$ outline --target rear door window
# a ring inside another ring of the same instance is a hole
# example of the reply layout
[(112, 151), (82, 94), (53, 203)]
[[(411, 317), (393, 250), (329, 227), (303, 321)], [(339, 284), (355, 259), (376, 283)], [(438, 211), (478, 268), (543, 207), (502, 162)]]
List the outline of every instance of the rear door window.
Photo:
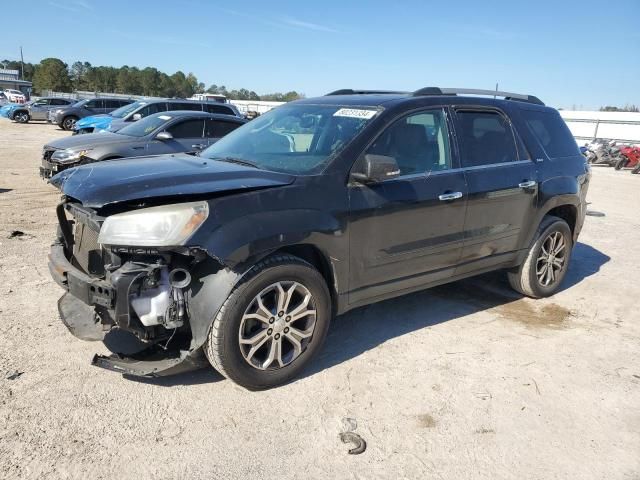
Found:
[(556, 158), (572, 156), (580, 154), (574, 138), (566, 124), (560, 115), (556, 112), (525, 109), (521, 109), (521, 113), (527, 126), (537, 139), (547, 154), (551, 158)]
[(120, 107), (120, 101), (116, 100), (106, 99), (108, 100), (104, 100), (105, 104), (105, 108), (110, 109), (115, 109)]
[(143, 108), (136, 112), (137, 113), (141, 114), (142, 117), (145, 117), (155, 113), (162, 112), (167, 110), (167, 104), (163, 102), (158, 102), (149, 104)]
[(234, 130), (240, 126), (241, 124), (234, 122), (224, 121), (211, 119), (207, 119), (205, 126), (205, 137), (210, 138), (220, 138), (226, 135)]
[(94, 99), (89, 101), (85, 104), (85, 108), (90, 109), (98, 109), (102, 108), (104, 102), (100, 99)]
[(234, 111), (230, 108), (226, 106), (222, 105), (211, 105), (207, 104), (209, 105), (205, 105), (205, 110), (210, 113), (218, 114), (235, 115)]
[(458, 110), (456, 114), (458, 126), (458, 139), (460, 146), (463, 167), (472, 167), (502, 163), (518, 160), (518, 156), (513, 132), (509, 122), (501, 113), (492, 111)]
[(170, 102), (169, 105), (169, 109), (173, 111), (179, 110), (198, 111), (202, 111), (202, 105), (197, 103), (187, 102), (182, 103)]
[(202, 138), (204, 129), (204, 119), (193, 119), (189, 120), (186, 120), (179, 123), (173, 125), (166, 130), (173, 135), (173, 137), (177, 139), (184, 138)]

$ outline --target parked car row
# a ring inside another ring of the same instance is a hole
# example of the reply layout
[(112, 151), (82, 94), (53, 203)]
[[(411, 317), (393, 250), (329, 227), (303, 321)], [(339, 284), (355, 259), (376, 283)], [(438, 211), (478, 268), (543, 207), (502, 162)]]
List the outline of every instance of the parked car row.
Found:
[[(93, 365), (138, 377), (168, 375), (210, 364), (222, 374), (249, 389), (263, 389), (280, 385), (298, 376), (322, 346), (333, 316), (371, 303), (493, 270), (504, 270), (512, 289), (531, 298), (549, 297), (560, 289), (586, 215), (586, 196), (592, 172), (560, 114), (535, 97), (505, 92), (428, 87), (414, 92), (395, 92), (340, 90), (322, 97), (286, 103), (249, 122), (230, 115), (169, 109), (175, 102), (144, 103), (135, 108), (163, 108), (110, 133), (79, 135), (45, 145), (43, 169), (58, 173), (49, 181), (63, 192), (63, 202), (57, 206), (58, 232), (49, 256), (49, 272), (65, 292), (58, 304), (59, 314), (71, 333), (84, 340), (101, 340), (114, 354), (94, 356)], [(187, 153), (211, 143), (196, 156), (179, 153), (148, 157), (175, 148)], [(143, 157), (98, 161), (130, 154)]]
[(114, 132), (134, 122), (153, 114), (161, 112), (186, 110), (233, 116), (239, 118), (245, 118), (234, 105), (227, 103), (215, 102), (204, 100), (200, 101), (176, 99), (159, 99), (139, 100), (102, 97), (76, 101), (71, 99), (54, 97), (45, 97), (22, 104), (16, 103), (8, 103), (0, 108), (0, 116), (21, 123), (37, 120), (45, 120), (75, 134), (83, 134), (104, 131)]
[(56, 117), (55, 124), (63, 118), (67, 119), (71, 118), (73, 122), (72, 131), (76, 134), (92, 133), (98, 131), (108, 131), (115, 132), (131, 123), (156, 113), (179, 110), (200, 111), (215, 114), (230, 115), (240, 118), (244, 118), (233, 104), (214, 102), (171, 99), (154, 99), (152, 100), (141, 100), (129, 103), (113, 111), (108, 115), (96, 115), (86, 116), (79, 121), (75, 115), (68, 112), (62, 113)]
[(19, 123), (26, 123), (32, 120), (47, 120), (49, 112), (54, 109), (68, 106), (76, 102), (68, 98), (50, 97), (45, 97), (22, 104), (11, 103), (6, 105), (0, 109), (0, 116), (13, 120)]
[(590, 164), (608, 166), (613, 167), (617, 170), (625, 169), (630, 169), (632, 174), (636, 174), (640, 173), (640, 144), (620, 144), (614, 140), (602, 139), (598, 138), (580, 148)]
[(44, 146), (40, 175), (45, 179), (71, 167), (108, 160), (145, 156), (179, 153), (197, 154), (247, 121), (236, 116), (215, 114), (197, 111), (170, 111), (152, 114), (134, 123), (130, 123), (114, 132), (106, 132), (72, 136), (51, 142)]

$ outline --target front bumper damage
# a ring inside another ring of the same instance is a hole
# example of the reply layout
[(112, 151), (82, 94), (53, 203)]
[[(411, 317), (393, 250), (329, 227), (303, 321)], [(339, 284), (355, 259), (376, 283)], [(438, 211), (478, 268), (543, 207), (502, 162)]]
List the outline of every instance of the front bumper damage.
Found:
[[(62, 321), (73, 335), (85, 341), (102, 341), (113, 354), (95, 355), (92, 361), (93, 365), (124, 374), (147, 377), (165, 376), (196, 369), (208, 364), (201, 348), (206, 338), (211, 320), (234, 284), (235, 276), (201, 250), (185, 247), (175, 251), (162, 251), (146, 248), (114, 248), (106, 250), (96, 242), (101, 220), (94, 212), (69, 204), (61, 204), (57, 211), (60, 224), (58, 240), (52, 245), (49, 256), (49, 269), (54, 281), (66, 291), (58, 302), (58, 310)], [(179, 270), (184, 274), (178, 283), (168, 273)], [(188, 284), (183, 279), (192, 276)]]

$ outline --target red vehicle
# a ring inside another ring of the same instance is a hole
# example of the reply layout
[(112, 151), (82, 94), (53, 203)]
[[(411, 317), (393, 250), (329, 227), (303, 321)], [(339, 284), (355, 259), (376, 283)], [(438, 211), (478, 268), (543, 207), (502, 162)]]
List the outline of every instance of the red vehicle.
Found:
[(629, 168), (634, 168), (634, 174), (635, 172), (635, 167), (640, 166), (640, 146), (635, 145), (633, 146), (624, 146), (620, 147), (620, 153), (621, 157), (619, 161), (616, 163), (615, 167), (616, 171), (626, 167)]

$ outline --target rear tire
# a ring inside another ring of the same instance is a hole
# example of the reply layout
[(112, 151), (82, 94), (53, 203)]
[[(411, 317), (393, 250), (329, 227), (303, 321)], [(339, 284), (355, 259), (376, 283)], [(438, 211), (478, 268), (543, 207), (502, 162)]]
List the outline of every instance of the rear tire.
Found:
[(74, 116), (68, 116), (63, 119), (61, 126), (64, 130), (68, 131), (73, 130), (74, 127), (76, 122), (77, 122), (78, 118)]
[(640, 161), (631, 171), (632, 174), (636, 174), (640, 173)]
[(573, 245), (572, 233), (568, 224), (562, 219), (549, 215), (543, 219), (536, 233), (535, 239), (528, 252), (524, 262), (517, 268), (507, 273), (509, 282), (512, 288), (523, 295), (534, 298), (539, 298), (551, 296), (557, 292), (567, 272)]
[(620, 158), (616, 163), (614, 168), (617, 170), (621, 170), (623, 168), (627, 165), (629, 160), (628, 159), (623, 157), (624, 158)]
[(273, 255), (253, 266), (229, 296), (215, 317), (204, 348), (207, 357), (214, 368), (223, 375), (249, 390), (262, 390), (285, 384), (297, 376), (320, 349), (326, 337), (332, 314), (330, 295), (324, 278), (313, 266), (297, 257), (289, 255)]

